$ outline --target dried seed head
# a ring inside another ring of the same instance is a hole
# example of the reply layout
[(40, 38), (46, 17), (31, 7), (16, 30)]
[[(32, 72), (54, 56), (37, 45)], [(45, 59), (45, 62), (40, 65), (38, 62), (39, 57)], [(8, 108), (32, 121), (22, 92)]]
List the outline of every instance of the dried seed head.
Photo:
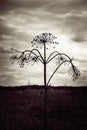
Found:
[(59, 44), (55, 41), (54, 40), (58, 38), (56, 37), (50, 33), (43, 33), (41, 34), (40, 34), (36, 36), (35, 35), (35, 39), (34, 37), (32, 42), (31, 40), (32, 46), (33, 48), (35, 45), (35, 48), (39, 48), (40, 46), (40, 48), (45, 44)]

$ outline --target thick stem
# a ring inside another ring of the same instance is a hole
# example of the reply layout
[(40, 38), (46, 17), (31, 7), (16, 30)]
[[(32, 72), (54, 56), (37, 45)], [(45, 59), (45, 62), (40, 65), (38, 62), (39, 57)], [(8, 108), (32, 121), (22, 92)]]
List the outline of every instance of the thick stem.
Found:
[(46, 44), (44, 42), (44, 85), (46, 88)]
[(45, 105), (44, 103), (45, 107), (45, 123), (44, 121), (45, 125), (44, 123), (45, 130), (47, 130), (47, 90), (46, 77), (46, 44), (44, 42), (44, 81), (45, 91), (45, 95), (44, 99)]

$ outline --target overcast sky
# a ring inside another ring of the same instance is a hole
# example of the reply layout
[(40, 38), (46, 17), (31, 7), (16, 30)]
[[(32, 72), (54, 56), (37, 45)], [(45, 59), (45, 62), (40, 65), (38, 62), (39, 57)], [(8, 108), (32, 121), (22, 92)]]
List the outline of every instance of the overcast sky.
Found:
[[(51, 81), (50, 85), (61, 85), (82, 86), (87, 85), (87, 0), (0, 0), (0, 85), (10, 86), (18, 85), (37, 84), (43, 84), (43, 67), (44, 66), (39, 63), (33, 66), (25, 66), (24, 68), (20, 68), (18, 64), (11, 64), (9, 59), (13, 52), (9, 50), (12, 48), (23, 51), (23, 50), (27, 49), (31, 49), (31, 42), (32, 38), (36, 36), (34, 35), (40, 34), (44, 32), (49, 32), (56, 36), (57, 36), (59, 44), (57, 45), (55, 50), (68, 54), (72, 59), (73, 56), (74, 60), (74, 63), (81, 72), (81, 75), (79, 79), (75, 81), (73, 81), (67, 73), (66, 67), (62, 66), (57, 72), (54, 77)], [(55, 66), (55, 62), (52, 62), (52, 63), (48, 65), (47, 73), (47, 77), (49, 77), (53, 71)], [(53, 51), (55, 51), (50, 48), (50, 51), (47, 52)]]

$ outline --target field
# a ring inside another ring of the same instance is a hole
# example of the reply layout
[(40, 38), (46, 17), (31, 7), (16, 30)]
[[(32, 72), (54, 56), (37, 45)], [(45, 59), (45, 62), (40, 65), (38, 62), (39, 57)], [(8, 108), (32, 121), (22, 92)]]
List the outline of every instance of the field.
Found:
[[(0, 130), (44, 130), (44, 86), (23, 86), (21, 87), (0, 87)], [(48, 122), (47, 123), (48, 130), (87, 130), (87, 88), (85, 87), (48, 87), (48, 91), (47, 104), (48, 104), (47, 109)]]

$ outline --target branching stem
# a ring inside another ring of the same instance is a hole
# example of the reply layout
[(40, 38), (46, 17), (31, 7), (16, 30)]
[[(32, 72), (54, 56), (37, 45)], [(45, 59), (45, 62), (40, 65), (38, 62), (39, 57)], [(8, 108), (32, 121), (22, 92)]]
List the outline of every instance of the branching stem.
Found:
[(68, 62), (72, 64), (70, 65), (73, 65), (71, 61), (66, 60), (62, 62), (59, 64), (59, 65), (54, 71), (50, 77), (47, 83), (47, 85), (48, 85), (50, 81), (56, 72), (63, 63)]
[(59, 54), (61, 54), (57, 51), (55, 51), (51, 53), (47, 59), (47, 63), (48, 62), (52, 55), (56, 53)]
[[(63, 56), (66, 56), (72, 63), (72, 59), (67, 55), (63, 53), (59, 53), (59, 51), (57, 55), (56, 53), (51, 59), (49, 58), (55, 53), (50, 53), (52, 54), (48, 57), (49, 59), (47, 60), (47, 64), (48, 63), (53, 60), (53, 59), (59, 55), (60, 55), (61, 59), (63, 54)], [(56, 52), (57, 52), (57, 51), (56, 50)]]
[[(26, 52), (30, 52), (29, 57), (29, 59), (31, 54), (35, 55), (36, 57), (38, 57), (39, 60), (42, 64), (44, 63), (44, 60), (40, 52), (37, 49), (32, 49), (31, 51), (30, 50), (26, 50), (22, 52), (22, 54), (19, 56), (19, 60), (23, 55)], [(38, 52), (40, 56), (40, 58), (38, 56), (35, 52), (33, 52), (34, 50)], [(41, 59), (40, 59), (41, 58)]]

